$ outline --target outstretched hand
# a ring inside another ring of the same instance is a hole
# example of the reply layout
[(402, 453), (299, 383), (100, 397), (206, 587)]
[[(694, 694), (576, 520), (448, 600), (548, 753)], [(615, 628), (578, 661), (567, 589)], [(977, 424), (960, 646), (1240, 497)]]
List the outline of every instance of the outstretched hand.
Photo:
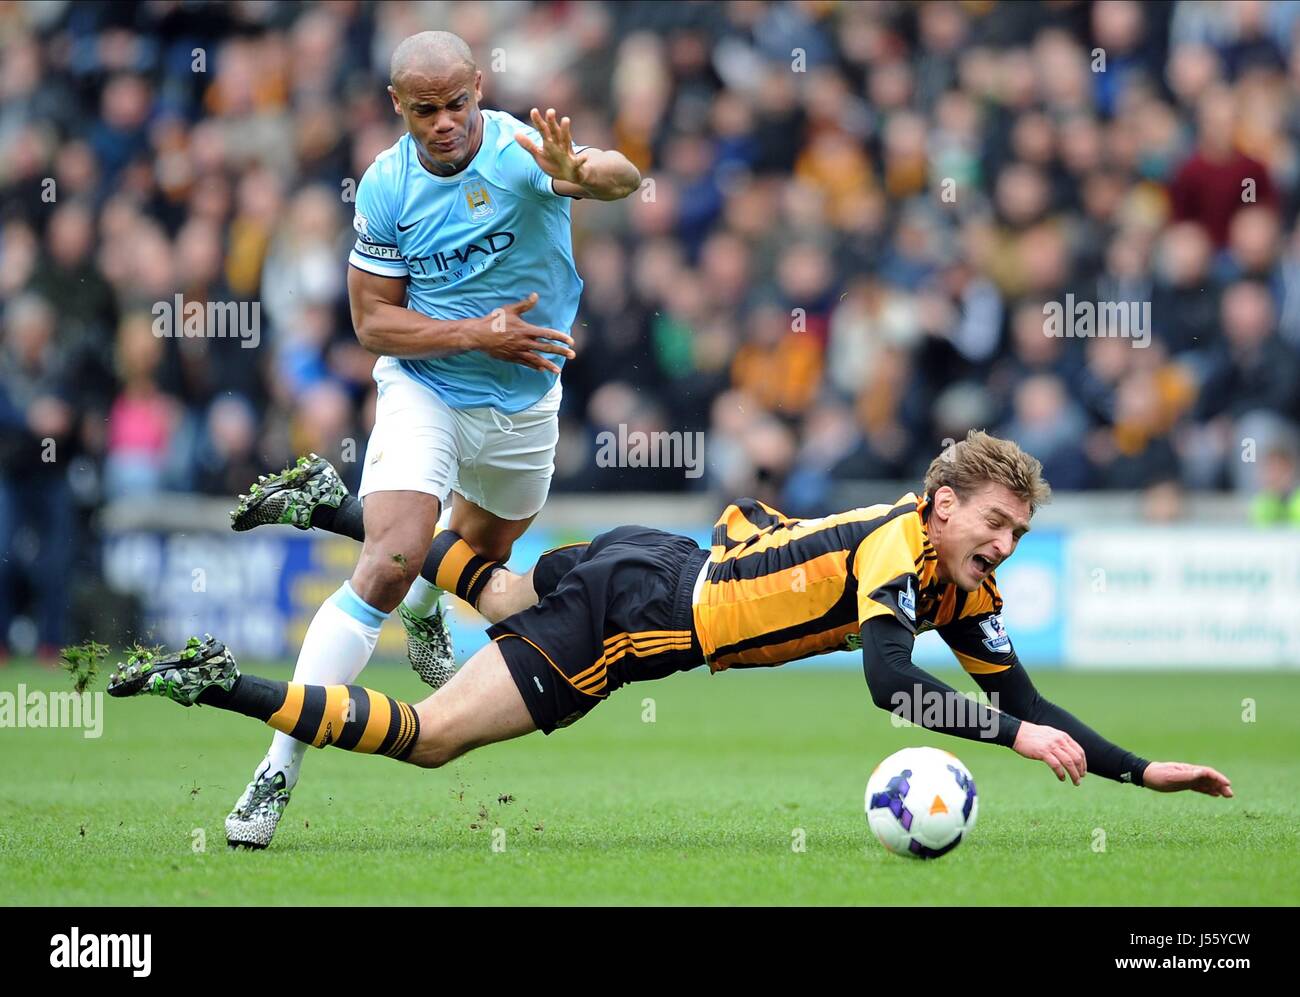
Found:
[(1210, 767), (1177, 762), (1150, 762), (1143, 775), (1144, 787), (1160, 792), (1172, 792), (1191, 790), (1212, 796), (1233, 797), (1230, 781), (1227, 777)]
[(557, 120), (555, 110), (549, 107), (544, 118), (537, 108), (532, 108), (530, 115), (532, 123), (543, 139), (540, 149), (524, 132), (516, 133), (515, 137), (518, 144), (531, 154), (541, 169), (554, 179), (582, 186), (583, 160), (573, 152), (570, 121), (567, 116)]

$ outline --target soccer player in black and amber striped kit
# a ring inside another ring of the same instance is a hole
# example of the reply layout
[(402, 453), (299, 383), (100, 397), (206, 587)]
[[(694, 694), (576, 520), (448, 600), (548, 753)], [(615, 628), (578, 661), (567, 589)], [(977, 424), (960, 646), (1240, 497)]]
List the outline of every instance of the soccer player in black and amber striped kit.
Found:
[[(477, 555), (452, 531), (439, 531), (424, 569), (429, 580), (473, 604), (489, 620), (492, 643), (477, 652), (443, 688), (415, 706), (354, 686), (306, 686), (241, 675), (220, 643), (193, 641), (179, 656), (130, 662), (110, 683), (111, 695), (153, 693), (247, 713), (305, 742), (391, 756), (435, 768), (478, 746), (571, 724), (625, 683), (655, 679), (707, 663), (711, 670), (775, 665), (837, 649), (860, 648), (873, 703), (929, 729), (1003, 745), (1077, 783), (1088, 772), (1160, 791), (1193, 790), (1215, 796), (1232, 796), (1229, 779), (1210, 767), (1174, 762), (1150, 762), (1110, 742), (1070, 713), (1040, 696), (1016, 655), (1002, 621), (995, 569), (1013, 553), (1037, 506), (1050, 496), (1038, 462), (1011, 443), (976, 431), (935, 458), (926, 475), (924, 494), (817, 519), (793, 520), (755, 500), (741, 499), (724, 510), (706, 551), (688, 538), (643, 527), (621, 527), (587, 542), (549, 551), (524, 575)], [(911, 663), (915, 634), (935, 629), (994, 706), (968, 699)], [(928, 709), (937, 695), (949, 708)]]

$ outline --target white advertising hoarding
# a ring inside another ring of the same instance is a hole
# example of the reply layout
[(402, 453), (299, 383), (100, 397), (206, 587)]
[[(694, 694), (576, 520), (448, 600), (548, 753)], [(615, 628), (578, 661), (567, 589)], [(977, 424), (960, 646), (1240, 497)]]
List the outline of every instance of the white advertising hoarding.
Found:
[(1066, 540), (1064, 600), (1067, 663), (1087, 667), (1177, 666), (1182, 667), (1300, 667), (1300, 532), (1215, 528), (1125, 528), (1113, 529), (1078, 529)]

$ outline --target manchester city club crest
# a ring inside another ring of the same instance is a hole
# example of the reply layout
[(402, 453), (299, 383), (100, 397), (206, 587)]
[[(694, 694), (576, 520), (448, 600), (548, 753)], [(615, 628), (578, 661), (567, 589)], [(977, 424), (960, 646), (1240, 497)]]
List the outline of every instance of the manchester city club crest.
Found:
[(497, 211), (487, 185), (481, 180), (469, 180), (462, 184), (460, 190), (466, 202), (470, 220), (479, 221), (492, 217)]

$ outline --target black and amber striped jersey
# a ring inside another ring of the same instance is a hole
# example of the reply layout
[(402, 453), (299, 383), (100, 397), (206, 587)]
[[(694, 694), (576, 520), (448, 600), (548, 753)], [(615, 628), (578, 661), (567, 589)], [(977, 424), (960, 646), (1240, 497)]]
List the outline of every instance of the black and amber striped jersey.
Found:
[(969, 593), (937, 579), (937, 555), (927, 535), (928, 500), (909, 493), (893, 504), (865, 507), (817, 519), (795, 520), (754, 499), (741, 499), (726, 508), (713, 529), (710, 557), (693, 611), (697, 636), (711, 669), (775, 665), (822, 653), (859, 648), (861, 625), (878, 616), (893, 616), (913, 634), (936, 629), (968, 672), (982, 674), (1003, 671), (1017, 662), (1001, 620), (1002, 600), (991, 574), (977, 590)]

